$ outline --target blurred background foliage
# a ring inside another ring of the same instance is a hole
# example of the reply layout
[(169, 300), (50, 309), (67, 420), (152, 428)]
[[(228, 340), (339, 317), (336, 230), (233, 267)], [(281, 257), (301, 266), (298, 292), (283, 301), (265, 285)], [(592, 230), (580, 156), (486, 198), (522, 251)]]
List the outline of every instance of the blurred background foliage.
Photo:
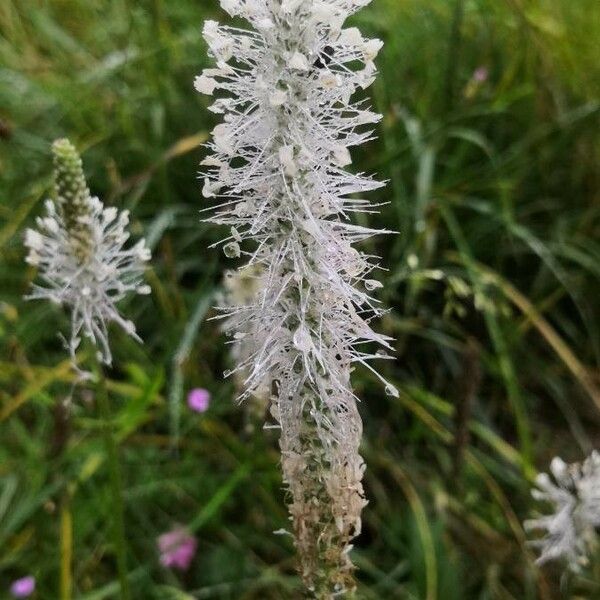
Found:
[[(389, 398), (364, 370), (354, 374), (365, 425), (366, 485), (370, 501), (354, 554), (360, 569), (360, 598), (548, 600), (561, 597), (558, 567), (535, 568), (520, 523), (536, 510), (529, 495), (532, 478), (557, 454), (575, 461), (600, 444), (599, 312), (600, 238), (600, 5), (597, 0), (377, 0), (353, 19), (366, 33), (385, 39), (378, 83), (368, 92), (384, 118), (376, 141), (356, 152), (354, 169), (376, 172), (390, 184), (372, 198), (387, 205), (368, 222), (399, 230), (399, 235), (376, 238), (367, 246), (388, 265), (382, 299), (392, 310), (377, 327), (397, 338), (397, 362), (385, 365), (386, 374), (401, 390), (400, 399)], [(125, 473), (129, 563), (135, 598), (180, 600), (194, 598), (299, 598), (290, 538), (271, 534), (286, 525), (275, 432), (262, 429), (263, 415), (236, 405), (234, 384), (221, 377), (231, 362), (217, 324), (207, 321), (228, 260), (206, 247), (222, 233), (199, 222), (203, 205), (196, 176), (203, 143), (215, 122), (191, 84), (207, 61), (200, 30), (205, 18), (223, 18), (215, 0), (3, 0), (0, 6), (0, 597), (12, 579), (32, 572), (38, 579), (37, 599), (56, 600), (65, 580), (82, 600), (116, 598), (116, 569), (104, 522), (111, 510), (93, 395), (77, 389), (68, 419), (60, 407), (72, 388), (72, 375), (56, 334), (68, 324), (59, 310), (22, 300), (35, 273), (23, 263), (22, 231), (39, 212), (50, 187), (50, 141), (67, 134), (81, 149), (92, 189), (108, 203), (132, 209), (134, 236), (146, 235), (155, 255), (148, 277), (154, 295), (126, 307), (146, 342), (141, 347), (114, 330), (115, 369), (108, 374)], [(159, 566), (154, 538), (176, 523), (190, 525), (200, 540), (193, 568), (182, 577)], [(191, 387), (206, 387), (214, 394), (210, 410), (202, 415), (189, 412), (183, 400)]]

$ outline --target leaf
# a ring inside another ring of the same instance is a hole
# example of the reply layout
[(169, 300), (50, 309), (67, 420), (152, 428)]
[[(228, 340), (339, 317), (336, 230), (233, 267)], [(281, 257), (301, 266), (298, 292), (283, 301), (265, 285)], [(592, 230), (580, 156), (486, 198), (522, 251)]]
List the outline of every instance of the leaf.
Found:
[(188, 527), (190, 531), (195, 532), (199, 531), (202, 527), (214, 517), (236, 488), (246, 477), (250, 471), (251, 466), (250, 463), (243, 463), (238, 468), (225, 483), (217, 491), (207, 503), (203, 507), (194, 520), (190, 523)]
[(38, 393), (56, 381), (61, 381), (72, 369), (71, 359), (68, 359), (59, 364), (58, 366), (45, 372), (45, 374), (35, 379), (25, 387), (25, 389), (18, 394), (10, 401), (5, 403), (0, 409), (0, 423), (8, 418), (14, 412)]
[(511, 284), (498, 274), (480, 264), (474, 265), (485, 279), (499, 287), (510, 300), (525, 314), (571, 372), (593, 401), (600, 412), (600, 390), (595, 384), (588, 369), (582, 364), (568, 345), (559, 335), (556, 331), (541, 315), (535, 308), (532, 303)]

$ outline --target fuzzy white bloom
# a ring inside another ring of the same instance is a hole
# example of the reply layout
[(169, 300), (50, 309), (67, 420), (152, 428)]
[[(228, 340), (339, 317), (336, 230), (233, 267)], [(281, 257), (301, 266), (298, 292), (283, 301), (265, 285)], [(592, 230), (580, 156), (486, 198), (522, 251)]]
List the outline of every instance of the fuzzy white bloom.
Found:
[(535, 499), (553, 505), (552, 513), (533, 520), (525, 521), (525, 528), (530, 531), (543, 531), (543, 537), (529, 543), (541, 551), (537, 562), (541, 564), (554, 559), (564, 559), (571, 570), (576, 571), (588, 564), (589, 555), (598, 548), (598, 536), (597, 532), (600, 527), (600, 453), (594, 451), (583, 463), (567, 464), (558, 457), (553, 460), (550, 466), (552, 477), (544, 473), (537, 476), (536, 483), (537, 487), (532, 493)]
[[(373, 61), (383, 43), (364, 38), (357, 28), (342, 29), (345, 19), (371, 0), (221, 0), (221, 6), (232, 15), (246, 18), (255, 29), (245, 30), (206, 21), (203, 34), (216, 65), (195, 79), (196, 90), (211, 96), (217, 89), (224, 97), (216, 100), (209, 110), (224, 116), (208, 145), (213, 153), (202, 163), (205, 167), (203, 194), (207, 199), (220, 194), (221, 200), (209, 221), (229, 227), (230, 236), (223, 241), (226, 257), (242, 257), (261, 272), (261, 288), (252, 301), (223, 310), (228, 328), (250, 350), (232, 372), (246, 374), (242, 400), (267, 386), (273, 391), (271, 411), (280, 428), (284, 478), (292, 494), (290, 508), (305, 581), (320, 593), (342, 593), (351, 586), (350, 540), (360, 532), (360, 513), (365, 502), (361, 482), (364, 465), (358, 453), (362, 427), (349, 377), (355, 365), (360, 364), (375, 372), (369, 362), (386, 354), (372, 350), (370, 342), (390, 349), (390, 338), (373, 332), (368, 322), (382, 312), (370, 292), (382, 286), (373, 275), (378, 261), (353, 247), (378, 232), (350, 222), (351, 213), (374, 212), (368, 200), (355, 196), (382, 186), (368, 176), (345, 171), (352, 161), (349, 149), (373, 138), (369, 127), (381, 118), (362, 101), (352, 102), (353, 92), (369, 87), (377, 74)], [(386, 393), (396, 395), (396, 389), (385, 381)]]
[(37, 230), (28, 229), (25, 234), (25, 244), (29, 250), (26, 261), (39, 269), (40, 284), (35, 284), (28, 299), (45, 299), (67, 308), (71, 315), (71, 334), (67, 346), (73, 357), (83, 335), (98, 347), (101, 359), (108, 365), (112, 360), (107, 329), (109, 323), (114, 322), (130, 335), (139, 340), (133, 323), (120, 315), (116, 305), (131, 293), (150, 294), (150, 287), (142, 283), (145, 264), (151, 257), (143, 239), (127, 249), (129, 216), (128, 211), (118, 212), (116, 208), (104, 206), (98, 198), (91, 196), (84, 179), (80, 158), (68, 140), (58, 140), (54, 145), (56, 202), (46, 200), (46, 216), (37, 219)]

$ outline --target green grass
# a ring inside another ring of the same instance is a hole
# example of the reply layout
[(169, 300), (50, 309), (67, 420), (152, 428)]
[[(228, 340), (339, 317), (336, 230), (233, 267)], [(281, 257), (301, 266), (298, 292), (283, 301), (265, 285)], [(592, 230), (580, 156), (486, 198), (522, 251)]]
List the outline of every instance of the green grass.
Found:
[[(378, 328), (396, 337), (397, 361), (386, 365), (386, 375), (401, 389), (400, 399), (388, 398), (366, 371), (355, 373), (365, 427), (366, 485), (370, 501), (353, 557), (360, 567), (361, 599), (559, 599), (559, 568), (535, 569), (520, 524), (535, 509), (529, 494), (531, 478), (556, 454), (575, 461), (600, 443), (600, 320), (598, 312), (600, 265), (600, 49), (600, 6), (596, 0), (377, 0), (353, 19), (367, 32), (387, 42), (378, 62), (382, 74), (370, 94), (384, 117), (377, 141), (357, 152), (356, 169), (376, 172), (390, 183), (372, 199), (389, 203), (370, 221), (401, 232), (369, 242), (389, 268), (383, 299), (392, 309)], [(113, 331), (115, 365), (108, 382), (123, 466), (130, 578), (134, 599), (181, 600), (188, 598), (276, 599), (300, 597), (289, 538), (271, 534), (287, 524), (274, 432), (262, 429), (262, 417), (235, 405), (233, 384), (221, 376), (230, 363), (217, 324), (206, 319), (227, 260), (207, 247), (221, 232), (198, 222), (203, 204), (196, 176), (202, 144), (214, 124), (205, 101), (192, 90), (192, 79), (207, 62), (200, 31), (203, 19), (221, 17), (216, 1), (112, 0), (5, 0), (0, 8), (0, 598), (12, 580), (30, 572), (37, 576), (39, 600), (56, 600), (67, 586), (82, 600), (117, 598), (117, 568), (106, 521), (110, 513), (110, 493), (99, 419), (88, 392), (76, 390), (67, 427), (56, 406), (71, 393), (72, 376), (56, 335), (67, 319), (49, 306), (22, 301), (34, 273), (23, 261), (22, 231), (40, 212), (49, 187), (51, 140), (67, 135), (80, 147), (92, 190), (109, 203), (132, 209), (134, 235), (145, 234), (153, 248), (152, 297), (125, 307), (146, 342), (142, 347)], [(192, 571), (181, 577), (159, 566), (154, 539), (176, 522), (192, 526), (200, 541)], [(181, 402), (188, 388), (210, 388), (214, 401), (205, 415), (190, 414)], [(471, 406), (471, 423), (455, 423), (455, 407)], [(456, 450), (459, 428), (471, 430), (466, 447)], [(476, 84), (473, 72), (487, 67), (489, 79)], [(475, 372), (482, 374), (479, 385), (469, 390)]]

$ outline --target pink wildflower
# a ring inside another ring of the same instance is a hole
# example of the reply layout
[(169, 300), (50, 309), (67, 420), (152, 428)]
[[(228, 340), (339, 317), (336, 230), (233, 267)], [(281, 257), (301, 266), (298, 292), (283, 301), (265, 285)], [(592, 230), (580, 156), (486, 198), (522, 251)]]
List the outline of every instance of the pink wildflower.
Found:
[(36, 583), (36, 579), (32, 576), (27, 576), (13, 582), (10, 589), (11, 594), (15, 598), (26, 598), (30, 596), (35, 591)]
[(473, 80), (479, 83), (483, 83), (488, 80), (489, 75), (489, 71), (487, 67), (483, 66), (481, 66), (474, 71), (473, 76)]
[(211, 396), (209, 392), (205, 389), (201, 388), (195, 388), (190, 391), (187, 398), (188, 405), (190, 409), (196, 412), (201, 413), (205, 412), (208, 408), (210, 403)]
[(170, 531), (158, 537), (157, 543), (160, 553), (160, 561), (163, 566), (184, 571), (188, 570), (195, 556), (197, 548), (197, 540), (184, 527), (177, 527)]

